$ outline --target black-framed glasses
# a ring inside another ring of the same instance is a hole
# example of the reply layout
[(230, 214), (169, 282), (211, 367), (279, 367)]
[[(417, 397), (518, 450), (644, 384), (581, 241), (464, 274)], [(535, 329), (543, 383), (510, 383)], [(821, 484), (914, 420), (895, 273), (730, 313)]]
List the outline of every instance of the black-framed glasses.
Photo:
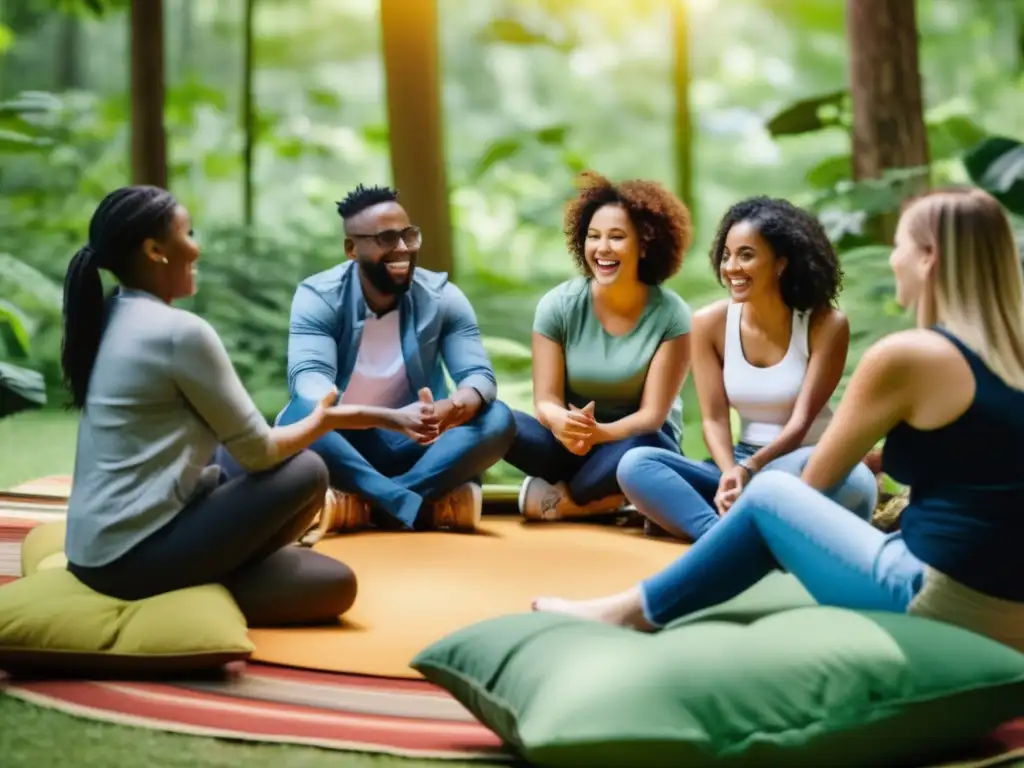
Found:
[(422, 241), (422, 234), (419, 226), (410, 226), (400, 230), (388, 229), (370, 234), (347, 233), (350, 238), (373, 238), (381, 248), (386, 251), (394, 250), (398, 245), (400, 241), (404, 242), (407, 248), (414, 250), (420, 246)]

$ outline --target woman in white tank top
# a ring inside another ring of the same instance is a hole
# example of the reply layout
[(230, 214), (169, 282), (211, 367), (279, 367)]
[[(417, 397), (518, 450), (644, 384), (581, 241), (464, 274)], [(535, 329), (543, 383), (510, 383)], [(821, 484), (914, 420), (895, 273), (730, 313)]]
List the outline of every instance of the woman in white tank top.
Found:
[[(813, 216), (784, 200), (756, 197), (735, 204), (723, 218), (710, 253), (711, 263), (731, 296), (696, 312), (693, 325), (693, 370), (703, 418), (703, 433), (712, 461), (698, 461), (655, 448), (634, 448), (619, 463), (617, 479), (624, 493), (642, 514), (673, 536), (698, 540), (726, 513), (755, 474), (770, 467), (799, 475), (832, 416), (828, 403), (841, 378), (848, 354), (849, 328), (845, 316), (832, 306), (841, 288), (842, 274), (838, 259), (821, 225)], [(862, 462), (828, 496), (861, 518), (870, 519), (877, 499), (877, 483), (871, 470)], [(729, 409), (736, 410), (742, 427), (739, 441), (734, 445)]]

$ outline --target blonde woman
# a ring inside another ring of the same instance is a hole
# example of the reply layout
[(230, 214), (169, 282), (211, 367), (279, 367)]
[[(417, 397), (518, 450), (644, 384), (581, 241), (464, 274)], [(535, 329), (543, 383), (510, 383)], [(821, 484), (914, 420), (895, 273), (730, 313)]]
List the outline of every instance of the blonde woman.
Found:
[[(937, 191), (912, 202), (900, 219), (891, 260), (900, 304), (916, 308), (917, 328), (882, 339), (866, 352), (834, 417), (800, 477), (772, 470), (756, 476), (723, 519), (675, 563), (625, 593), (582, 603), (550, 598), (535, 601), (535, 610), (562, 612), (651, 631), (677, 618), (732, 598), (780, 566), (796, 576), (820, 603), (850, 608), (913, 613), (965, 627), (1024, 651), (1024, 563), (1017, 552), (1024, 533), (1024, 466), (1009, 447), (1024, 440), (1024, 291), (1021, 266), (1008, 219), (995, 199), (978, 189)], [(842, 478), (885, 436), (884, 471), (913, 489), (898, 533), (885, 534), (830, 500), (823, 492)]]

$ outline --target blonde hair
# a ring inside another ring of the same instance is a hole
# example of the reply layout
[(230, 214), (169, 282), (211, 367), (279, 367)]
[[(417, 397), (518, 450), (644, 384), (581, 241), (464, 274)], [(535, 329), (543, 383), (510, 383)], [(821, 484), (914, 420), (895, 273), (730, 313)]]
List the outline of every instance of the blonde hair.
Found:
[(912, 201), (903, 213), (905, 232), (917, 246), (937, 255), (937, 268), (933, 284), (936, 322), (951, 332), (978, 354), (990, 369), (1012, 387), (1024, 390), (1024, 274), (1009, 220), (998, 201), (979, 188), (937, 190)]

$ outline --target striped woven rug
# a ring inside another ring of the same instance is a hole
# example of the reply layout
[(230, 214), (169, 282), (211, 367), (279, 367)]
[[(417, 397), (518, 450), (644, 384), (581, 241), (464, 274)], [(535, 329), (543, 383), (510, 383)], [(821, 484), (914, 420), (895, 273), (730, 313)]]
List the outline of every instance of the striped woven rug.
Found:
[[(507, 764), (515, 760), (496, 737), (447, 693), (422, 680), (401, 680), (292, 669), (250, 662), (243, 673), (216, 679), (183, 680), (167, 683), (75, 681), (53, 680), (9, 683), (3, 692), (27, 702), (83, 718), (184, 734), (261, 742), (310, 745), (329, 749), (389, 754), (397, 756)], [(65, 477), (44, 478), (0, 495), (0, 583), (20, 577), (20, 543), (34, 525), (64, 516), (69, 479)], [(932, 768), (989, 768), (1024, 764), (1024, 723), (1024, 718), (1003, 727), (971, 753)]]

